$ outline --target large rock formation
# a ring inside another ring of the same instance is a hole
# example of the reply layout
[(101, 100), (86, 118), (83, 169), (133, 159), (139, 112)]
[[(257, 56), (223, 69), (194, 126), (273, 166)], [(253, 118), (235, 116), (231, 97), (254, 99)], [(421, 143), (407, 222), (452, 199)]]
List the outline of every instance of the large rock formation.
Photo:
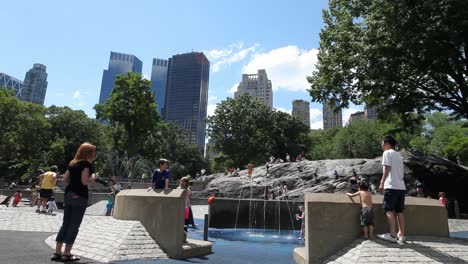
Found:
[[(196, 180), (206, 182), (205, 188), (194, 195), (205, 197), (211, 195), (234, 198), (242, 197), (247, 198), (263, 198), (272, 190), (278, 196), (282, 182), (286, 183), (288, 190), (288, 199), (303, 199), (305, 192), (324, 192), (328, 193), (339, 192), (347, 192), (356, 189), (356, 184), (350, 183), (353, 168), (357, 173), (358, 177), (366, 179), (370, 184), (373, 191), (377, 190), (382, 174), (381, 156), (375, 159), (355, 159), (335, 160), (301, 161), (299, 170), (298, 162), (273, 164), (267, 175), (266, 165), (255, 167), (252, 180), (248, 179), (246, 170), (241, 170), (237, 176), (221, 173), (201, 177)], [(405, 181), (409, 195), (415, 195), (415, 185), (417, 180), (423, 182), (425, 195), (436, 198), (439, 191), (446, 192), (450, 200), (458, 200), (463, 211), (468, 211), (468, 170), (450, 161), (436, 156), (413, 152), (402, 151), (405, 167)], [(334, 173), (335, 169), (340, 177), (336, 180)]]

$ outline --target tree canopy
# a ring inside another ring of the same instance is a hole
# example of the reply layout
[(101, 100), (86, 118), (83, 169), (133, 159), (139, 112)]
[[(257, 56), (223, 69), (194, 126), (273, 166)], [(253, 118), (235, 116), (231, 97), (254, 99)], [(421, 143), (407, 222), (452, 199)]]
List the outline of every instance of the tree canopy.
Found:
[(96, 105), (95, 107), (98, 119), (109, 122), (116, 133), (120, 129), (125, 130), (125, 137), (122, 137), (121, 133), (117, 136), (124, 141), (125, 149), (130, 156), (139, 153), (139, 146), (143, 146), (143, 144), (153, 131), (156, 125), (161, 120), (157, 112), (154, 94), (151, 89), (151, 82), (143, 78), (141, 74), (130, 72), (129, 73), (118, 76), (115, 82), (115, 86), (112, 91), (110, 97), (105, 103)]
[(224, 158), (218, 159), (228, 163), (232, 162), (236, 166), (240, 167), (244, 166), (251, 161), (258, 163), (263, 163), (270, 156), (284, 159), (287, 153), (294, 155), (299, 153), (301, 149), (306, 147), (305, 142), (309, 128), (297, 119), (288, 114), (271, 109), (262, 102), (251, 97), (250, 95), (245, 94), (235, 99), (229, 98), (217, 105), (214, 115), (208, 118), (208, 133), (214, 143), (214, 149), (229, 157), (229, 159)]
[(382, 113), (391, 110), (398, 113), (406, 113), (411, 112), (426, 113), (432, 110), (449, 111), (459, 117), (468, 118), (468, 2), (464, 0), (452, 0), (448, 1), (428, 0), (401, 1), (373, 0), (351, 1), (347, 0), (329, 0), (329, 10), (324, 10), (323, 15), (325, 25), (320, 34), (320, 45), (317, 69), (308, 79), (311, 84), (309, 91), (313, 101), (317, 102), (336, 101), (340, 102), (340, 107), (345, 108), (351, 103), (358, 104), (365, 103), (371, 106), (378, 106)]

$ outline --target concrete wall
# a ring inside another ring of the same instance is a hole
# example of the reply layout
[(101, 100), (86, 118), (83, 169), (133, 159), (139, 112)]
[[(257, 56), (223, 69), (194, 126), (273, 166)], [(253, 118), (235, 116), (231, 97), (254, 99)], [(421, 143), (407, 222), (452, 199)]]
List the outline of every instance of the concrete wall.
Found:
[(183, 257), (184, 230), (184, 209), (185, 205), (184, 200), (185, 190), (175, 189), (168, 191), (159, 190), (149, 191), (145, 189), (122, 190), (116, 197), (114, 211), (114, 218), (124, 220), (136, 220), (141, 222), (151, 236), (156, 242), (165, 252), (169, 256), (175, 258)]
[(216, 228), (234, 228), (236, 225), (236, 215), (238, 211), (237, 220), (237, 228), (247, 228), (252, 227), (256, 228), (277, 229), (291, 230), (292, 229), (300, 230), (300, 221), (295, 220), (295, 215), (298, 211), (298, 206), (303, 204), (292, 201), (282, 201), (266, 200), (268, 201), (253, 199), (252, 201), (245, 199), (241, 200), (237, 199), (216, 198), (210, 207), (210, 221), (209, 226)]
[[(361, 236), (361, 232), (359, 216), (360, 212), (359, 197), (352, 199), (343, 194), (306, 193), (305, 197), (306, 229), (306, 237), (304, 262), (298, 261), (296, 254), (300, 251), (295, 251), (295, 258), (297, 263), (320, 263), (328, 257), (351, 243), (356, 239)], [(417, 235), (447, 237), (449, 236), (447, 210), (442, 206), (438, 200), (422, 198), (406, 197), (406, 209), (404, 213), (406, 221), (406, 230), (408, 236)], [(382, 207), (382, 195), (373, 195), (375, 227), (376, 234), (388, 232), (388, 227)]]

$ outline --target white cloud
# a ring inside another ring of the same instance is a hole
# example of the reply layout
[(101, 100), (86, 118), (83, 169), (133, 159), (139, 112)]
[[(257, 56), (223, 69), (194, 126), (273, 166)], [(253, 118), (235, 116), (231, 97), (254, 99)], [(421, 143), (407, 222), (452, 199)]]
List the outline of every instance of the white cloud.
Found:
[(323, 129), (323, 121), (319, 121), (315, 122), (311, 122), (310, 127), (312, 129)]
[(75, 99), (79, 99), (81, 97), (81, 93), (80, 90), (77, 90), (73, 92), (73, 98)]
[(310, 108), (310, 121), (311, 123), (315, 121), (321, 120), (323, 117), (322, 110), (317, 108)]
[(236, 92), (239, 85), (239, 83), (235, 83), (229, 90), (228, 92), (232, 94), (234, 94)]
[(150, 74), (144, 74), (146, 73), (142, 74), (142, 76), (144, 79), (151, 80)]
[(323, 120), (322, 109), (316, 108), (310, 108), (310, 128), (313, 129), (323, 129)]
[(343, 120), (343, 125), (344, 127), (347, 123), (348, 124), (351, 114), (355, 113), (359, 111), (363, 111), (361, 109), (355, 108), (349, 108), (347, 109), (343, 109), (343, 117), (342, 122)]
[(207, 116), (211, 116), (214, 115), (214, 114), (217, 104), (208, 104), (207, 109)]
[(286, 109), (282, 107), (276, 107), (276, 110), (286, 113), (291, 115), (292, 114), (292, 110), (290, 109)]
[(291, 91), (304, 91), (310, 86), (306, 79), (316, 68), (318, 49), (302, 50), (295, 46), (291, 45), (276, 49), (263, 53), (256, 53), (248, 63), (243, 68), (243, 73), (253, 74), (257, 73), (258, 69), (265, 69), (273, 85), (273, 90), (283, 89)]
[(226, 48), (222, 49), (213, 49), (205, 52), (212, 65), (212, 71), (215, 73), (220, 71), (223, 66), (228, 65), (239, 62), (247, 58), (249, 54), (251, 54), (255, 52), (259, 46), (257, 43), (249, 47), (245, 48), (243, 42), (238, 42), (230, 45)]
[(211, 95), (213, 96), (209, 96), (208, 101), (213, 101), (217, 99), (217, 96)]
[(230, 45), (226, 48), (222, 49), (214, 49), (207, 51), (204, 52), (210, 61), (211, 60), (215, 60), (229, 55), (233, 53), (234, 51), (234, 49), (241, 49), (243, 46), (244, 45), (242, 41), (240, 41), (238, 42)]

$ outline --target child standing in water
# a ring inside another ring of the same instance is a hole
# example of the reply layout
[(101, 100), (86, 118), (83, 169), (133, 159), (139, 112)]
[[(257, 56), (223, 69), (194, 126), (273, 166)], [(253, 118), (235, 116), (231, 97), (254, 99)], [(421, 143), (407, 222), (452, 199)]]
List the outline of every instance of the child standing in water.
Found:
[(296, 220), (301, 220), (301, 230), (300, 237), (298, 238), (299, 240), (304, 239), (305, 239), (305, 215), (304, 211), (305, 207), (301, 205), (299, 208), (300, 213), (298, 214), (296, 214)]
[(366, 181), (362, 180), (359, 183), (359, 191), (352, 194), (350, 193), (345, 193), (350, 197), (360, 196), (361, 210), (361, 217), (360, 215), (361, 227), (363, 228), (364, 236), (367, 239), (373, 238), (374, 220), (372, 205), (372, 194), (368, 190), (368, 185)]

